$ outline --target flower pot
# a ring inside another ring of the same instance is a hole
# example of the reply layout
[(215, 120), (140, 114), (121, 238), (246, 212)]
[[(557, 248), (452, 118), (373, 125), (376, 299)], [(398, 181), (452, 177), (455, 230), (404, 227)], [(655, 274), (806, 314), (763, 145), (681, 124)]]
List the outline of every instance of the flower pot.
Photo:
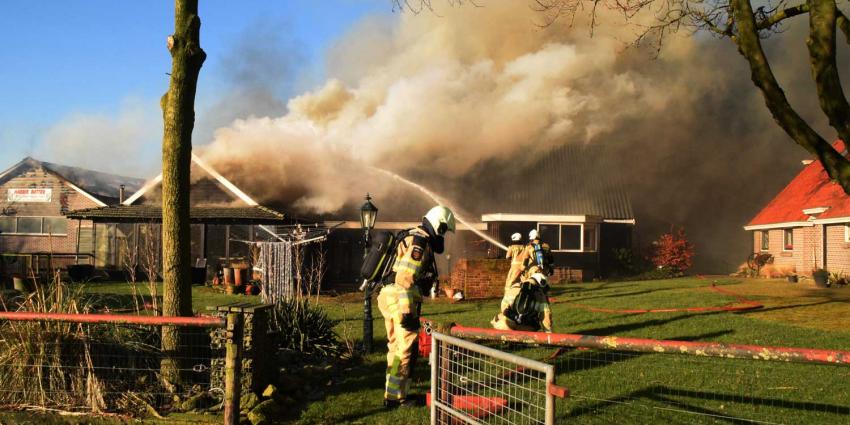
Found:
[(233, 283), (233, 271), (234, 270), (229, 267), (225, 267), (221, 270), (223, 271), (224, 280), (224, 284), (227, 285), (232, 285)]
[(234, 277), (234, 285), (237, 286), (242, 286), (244, 281), (244, 276), (246, 269), (242, 268), (235, 268), (233, 269)]
[(812, 275), (813, 278), (817, 287), (825, 288), (828, 287), (828, 273), (825, 271), (815, 271)]
[(451, 288), (444, 288), (444, 292), (446, 296), (447, 297), (451, 299), (454, 295), (455, 291), (455, 289)]

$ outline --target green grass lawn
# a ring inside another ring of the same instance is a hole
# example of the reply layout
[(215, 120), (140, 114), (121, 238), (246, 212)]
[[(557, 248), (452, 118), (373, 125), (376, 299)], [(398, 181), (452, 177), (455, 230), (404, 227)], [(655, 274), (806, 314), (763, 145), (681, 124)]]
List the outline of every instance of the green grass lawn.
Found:
[[(848, 410), (850, 368), (710, 358), (589, 351), (570, 351), (553, 360), (558, 372), (558, 383), (571, 389), (572, 397), (557, 404), (561, 422), (643, 424), (664, 421), (675, 423), (737, 423), (719, 417), (728, 416), (782, 423), (849, 423)], [(784, 323), (777, 312), (793, 316), (795, 298), (773, 296), (774, 290), (786, 291), (789, 284), (783, 281), (751, 281), (687, 278), (660, 281), (572, 284), (554, 288), (551, 295), (556, 300), (553, 306), (555, 332), (801, 347), (850, 349), (850, 331), (836, 330), (832, 323), (848, 316), (850, 309), (845, 298), (850, 289), (812, 290), (806, 296), (825, 298), (820, 307), (829, 306), (830, 315), (801, 323)], [(296, 422), (300, 424), (353, 423), (371, 424), (428, 424), (427, 408), (388, 412), (381, 410), (385, 335), (381, 319), (377, 319), (375, 329), (377, 352), (369, 356), (322, 401), (308, 405)], [(595, 313), (573, 306), (573, 302), (590, 306), (618, 309), (718, 306), (736, 302), (734, 298), (706, 289), (713, 283), (735, 292), (741, 291), (765, 304), (765, 311), (737, 313), (722, 312), (630, 314)], [(423, 315), (437, 321), (485, 327), (498, 308), (498, 299), (451, 304), (443, 301), (425, 302)], [(362, 301), (353, 295), (322, 300), (327, 310), (340, 321), (339, 333), (353, 338), (361, 334)], [(541, 360), (552, 354), (553, 349), (501, 346), (497, 347)], [(420, 361), (413, 391), (423, 393), (429, 389), (427, 362)], [(805, 299), (798, 307), (807, 309), (813, 301)], [(702, 412), (707, 417), (679, 411)]]
[[(556, 403), (560, 423), (620, 423), (624, 424), (669, 423), (748, 423), (724, 418), (728, 416), (777, 423), (850, 423), (847, 411), (850, 398), (850, 368), (671, 355), (571, 350), (550, 361), (558, 368), (557, 383), (571, 389), (572, 397)], [(844, 324), (850, 313), (850, 289), (820, 289), (778, 280), (756, 280), (683, 278), (659, 281), (590, 283), (562, 285), (552, 289), (555, 332), (785, 346), (850, 350), (850, 332)], [(303, 406), (289, 424), (429, 424), (426, 407), (386, 412), (381, 406), (385, 363), (385, 333), (382, 320), (375, 305), (375, 353), (351, 362), (324, 390), (320, 399)], [(422, 314), (435, 321), (485, 327), (498, 309), (498, 299), (454, 303), (426, 300)], [(612, 309), (637, 309), (720, 306), (736, 302), (734, 298), (707, 289), (712, 283), (765, 304), (762, 310), (735, 313), (729, 312), (629, 314), (594, 313), (575, 304)], [(336, 329), (342, 338), (355, 343), (362, 333), (362, 294), (348, 294), (335, 297), (322, 297), (320, 303), (339, 323)], [(239, 301), (258, 301), (256, 297), (226, 295), (204, 287), (194, 287), (194, 309), (202, 313), (207, 306)], [(86, 292), (125, 302), (130, 290), (126, 283), (97, 284), (87, 285)], [(540, 360), (550, 356), (555, 349), (495, 344), (497, 348)], [(429, 389), (427, 362), (419, 360), (411, 392), (423, 394)]]

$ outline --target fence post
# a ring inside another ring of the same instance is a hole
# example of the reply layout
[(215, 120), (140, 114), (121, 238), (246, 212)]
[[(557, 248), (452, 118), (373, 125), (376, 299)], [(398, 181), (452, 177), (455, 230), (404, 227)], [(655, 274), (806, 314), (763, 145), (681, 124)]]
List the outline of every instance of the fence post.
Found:
[(225, 425), (238, 425), (240, 416), (241, 380), (242, 347), (243, 333), (243, 313), (227, 313), (226, 334), (225, 383), (224, 410)]

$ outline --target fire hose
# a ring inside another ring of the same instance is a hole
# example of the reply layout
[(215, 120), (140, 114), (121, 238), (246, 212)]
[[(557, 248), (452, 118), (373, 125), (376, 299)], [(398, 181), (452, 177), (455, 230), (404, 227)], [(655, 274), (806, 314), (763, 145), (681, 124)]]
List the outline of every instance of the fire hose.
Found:
[(624, 314), (661, 313), (680, 312), (709, 312), (724, 311), (729, 312), (744, 311), (762, 308), (763, 304), (757, 302), (735, 293), (712, 284), (709, 288), (713, 291), (735, 298), (737, 302), (730, 305), (715, 307), (666, 308), (658, 309), (613, 309), (596, 307), (574, 302), (564, 301), (564, 303), (593, 312)]

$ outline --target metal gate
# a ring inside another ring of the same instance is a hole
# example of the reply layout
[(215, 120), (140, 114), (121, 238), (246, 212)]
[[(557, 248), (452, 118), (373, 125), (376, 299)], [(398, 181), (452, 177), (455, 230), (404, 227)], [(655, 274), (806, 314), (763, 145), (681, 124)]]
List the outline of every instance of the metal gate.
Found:
[(430, 400), (432, 425), (479, 424), (553, 424), (555, 415), (554, 395), (565, 396), (566, 390), (554, 385), (555, 373), (554, 366), (497, 350), (457, 338), (435, 332), (431, 335), (433, 344), (430, 355), (431, 373), (431, 387)]

